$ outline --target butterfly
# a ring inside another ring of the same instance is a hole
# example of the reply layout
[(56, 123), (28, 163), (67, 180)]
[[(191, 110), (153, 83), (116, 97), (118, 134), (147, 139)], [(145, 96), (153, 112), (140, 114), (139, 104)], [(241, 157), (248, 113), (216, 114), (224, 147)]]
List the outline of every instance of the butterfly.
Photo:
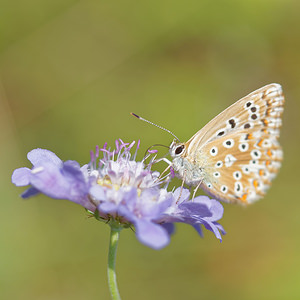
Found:
[(283, 154), (281, 147), (278, 141), (282, 122), (283, 105), (285, 101), (281, 85), (272, 83), (253, 92), (239, 100), (215, 117), (185, 143), (181, 143), (177, 138), (171, 143), (169, 150), (172, 160), (171, 165), (176, 174), (187, 186), (195, 186), (194, 196), (199, 187), (216, 199), (232, 203), (249, 204), (264, 196), (278, 172), (281, 165)]

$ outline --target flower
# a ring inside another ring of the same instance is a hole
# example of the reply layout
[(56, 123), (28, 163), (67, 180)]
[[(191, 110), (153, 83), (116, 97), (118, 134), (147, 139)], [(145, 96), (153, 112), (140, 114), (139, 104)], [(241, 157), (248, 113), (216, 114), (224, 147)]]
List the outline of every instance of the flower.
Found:
[(169, 176), (161, 178), (159, 172), (151, 170), (157, 156), (152, 156), (147, 166), (144, 162), (157, 151), (152, 151), (141, 161), (136, 161), (136, 156), (140, 145), (138, 141), (134, 154), (131, 153), (135, 143), (124, 143), (121, 139), (116, 141), (116, 149), (112, 151), (107, 148), (107, 142), (101, 149), (97, 146), (95, 152), (91, 151), (91, 159), (90, 163), (81, 167), (76, 161), (62, 161), (51, 151), (43, 149), (35, 149), (29, 152), (27, 157), (33, 165), (33, 169), (23, 168), (16, 169), (13, 173), (12, 182), (18, 186), (32, 185), (21, 196), (25, 198), (41, 193), (56, 199), (67, 199), (83, 206), (97, 219), (108, 223), (112, 226), (127, 227), (134, 227), (139, 241), (146, 245), (155, 249), (159, 249), (167, 245), (174, 230), (174, 223), (179, 222), (191, 224), (202, 237), (201, 225), (213, 232), (218, 239), (222, 240), (220, 232), (225, 233), (223, 227), (216, 222), (223, 216), (223, 208), (220, 203), (205, 196), (196, 197), (193, 201), (189, 201), (190, 194), (187, 189), (178, 188), (173, 192), (168, 192), (167, 188)]

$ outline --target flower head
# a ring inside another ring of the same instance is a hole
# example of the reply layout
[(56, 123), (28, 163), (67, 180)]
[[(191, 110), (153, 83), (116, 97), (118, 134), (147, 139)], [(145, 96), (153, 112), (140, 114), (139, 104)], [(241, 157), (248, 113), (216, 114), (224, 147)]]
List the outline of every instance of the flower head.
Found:
[[(145, 159), (141, 161), (136, 161), (136, 157), (140, 142), (138, 142), (133, 153), (134, 141), (130, 144), (118, 139), (115, 149), (111, 151), (106, 144), (101, 148), (97, 146), (95, 151), (91, 152), (91, 159), (90, 163), (80, 168), (79, 164), (74, 161), (63, 162), (52, 152), (42, 149), (35, 149), (28, 153), (28, 158), (33, 165), (33, 169), (23, 168), (16, 169), (12, 176), (12, 182), (18, 186), (32, 185), (21, 196), (25, 198), (41, 193), (56, 199), (66, 199), (82, 205), (94, 216), (98, 219), (122, 227), (129, 227), (134, 226), (138, 240), (151, 248), (159, 249), (167, 245), (174, 230), (174, 222), (190, 223), (202, 236), (201, 225), (215, 234), (217, 238), (221, 240), (221, 233), (225, 233), (221, 225), (217, 223), (223, 213), (223, 208), (220, 203), (205, 196), (196, 197), (193, 201), (189, 201), (189, 190), (178, 188), (173, 192), (168, 192), (166, 188), (166, 181), (160, 178), (159, 172), (150, 170), (155, 160), (155, 156), (151, 159), (149, 164), (145, 165)], [(152, 149), (147, 158), (154, 153)]]

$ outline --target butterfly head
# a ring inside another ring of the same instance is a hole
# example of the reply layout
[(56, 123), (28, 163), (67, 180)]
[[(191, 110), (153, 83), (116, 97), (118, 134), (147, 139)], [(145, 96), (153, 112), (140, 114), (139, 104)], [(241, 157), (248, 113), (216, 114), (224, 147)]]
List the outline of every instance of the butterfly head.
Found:
[(185, 144), (178, 141), (179, 140), (174, 139), (170, 146), (169, 151), (170, 154), (172, 158), (179, 157), (180, 157), (185, 153), (186, 149)]

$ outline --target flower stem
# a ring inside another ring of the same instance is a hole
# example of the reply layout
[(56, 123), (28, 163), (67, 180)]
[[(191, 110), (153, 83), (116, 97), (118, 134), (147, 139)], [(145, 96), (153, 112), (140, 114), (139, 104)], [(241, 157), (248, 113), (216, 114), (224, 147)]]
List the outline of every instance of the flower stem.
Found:
[(113, 300), (121, 300), (117, 285), (116, 274), (115, 269), (116, 255), (119, 238), (121, 229), (123, 229), (121, 227), (117, 227), (112, 224), (109, 226), (111, 227), (110, 238), (109, 248), (108, 259), (108, 270), (107, 268), (108, 276), (108, 280), (110, 292), (111, 296)]

